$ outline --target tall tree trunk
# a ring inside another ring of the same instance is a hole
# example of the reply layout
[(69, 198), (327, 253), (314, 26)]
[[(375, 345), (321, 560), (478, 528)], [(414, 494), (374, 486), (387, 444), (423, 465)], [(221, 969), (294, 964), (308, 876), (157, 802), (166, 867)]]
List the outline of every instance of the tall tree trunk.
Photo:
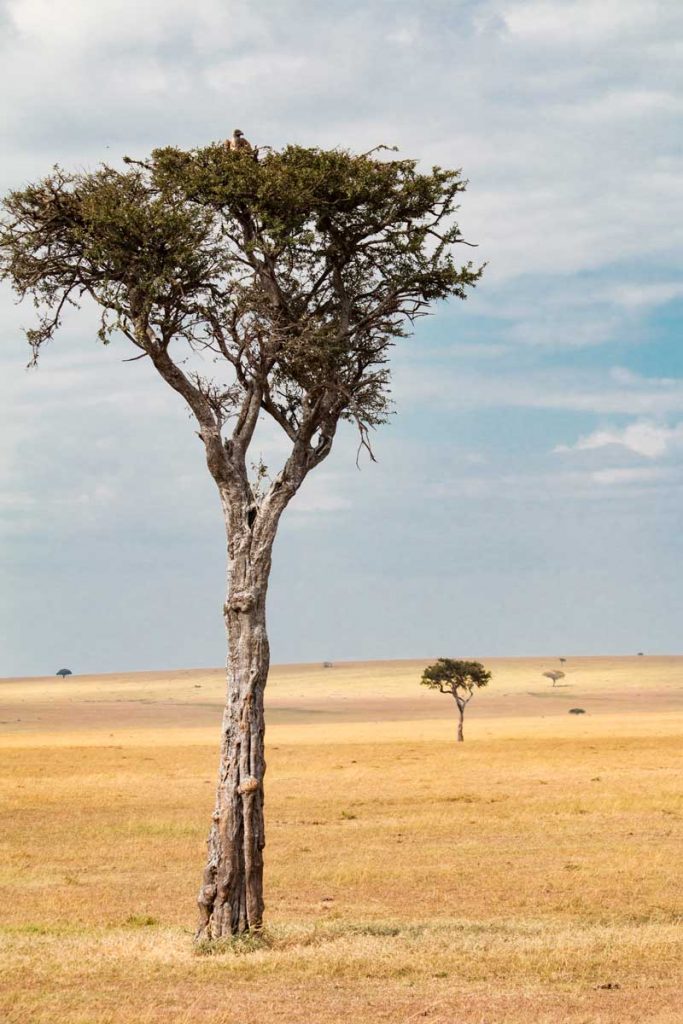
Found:
[(266, 630), (265, 604), (270, 564), (270, 543), (260, 549), (260, 557), (253, 558), (251, 528), (242, 521), (238, 529), (229, 527), (229, 586), (224, 612), (228, 640), (227, 697), (223, 719), (216, 803), (208, 841), (208, 857), (198, 898), (199, 914), (198, 939), (214, 939), (260, 929), (263, 917), (264, 781), (265, 768), (264, 745), (264, 692), (269, 666), (269, 648)]
[(459, 717), (457, 733), (457, 742), (464, 742), (464, 734), (463, 730), (464, 724), (464, 719), (465, 705), (458, 702), (458, 709)]
[[(228, 592), (224, 610), (228, 647), (226, 706), (223, 719), (216, 803), (208, 839), (208, 857), (198, 897), (199, 921), (196, 938), (210, 940), (261, 929), (263, 917), (263, 886), (265, 738), (264, 697), (270, 658), (266, 626), (266, 598), (272, 560), (272, 550), (281, 514), (312, 466), (317, 465), (328, 453), (335, 430), (330, 430), (316, 448), (310, 448), (310, 434), (298, 438), (286, 463), (265, 496), (258, 499), (249, 481), (244, 460), (245, 443), (218, 442), (229, 458), (230, 472), (221, 477), (220, 458), (207, 448), (207, 461), (219, 487), (227, 532), (228, 560)], [(257, 399), (252, 410), (252, 433), (260, 405)]]

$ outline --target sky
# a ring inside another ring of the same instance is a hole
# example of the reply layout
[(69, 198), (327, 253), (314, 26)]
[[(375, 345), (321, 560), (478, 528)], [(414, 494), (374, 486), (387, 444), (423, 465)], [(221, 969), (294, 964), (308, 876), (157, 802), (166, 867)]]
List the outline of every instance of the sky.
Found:
[[(276, 546), (268, 612), (274, 662), (381, 658), (680, 653), (683, 453), (683, 153), (683, 6), (673, 0), (381, 0), (242, 2), (234, 0), (0, 0), (0, 188), (4, 192), (46, 175), (54, 164), (88, 169), (169, 144), (190, 148), (227, 137), (237, 125), (253, 143), (278, 147), (288, 142), (361, 151), (384, 142), (425, 163), (461, 168), (469, 183), (459, 216), (462, 233), (479, 248), (465, 253), (488, 264), (483, 280), (466, 302), (441, 303), (393, 353), (395, 416), (373, 438), (378, 463), (355, 465), (356, 438), (344, 430), (331, 457), (308, 479), (284, 517)], [(31, 323), (32, 308), (17, 306), (7, 284), (0, 286), (0, 676), (214, 666), (226, 659), (221, 609), (225, 579), (225, 541), (219, 505), (186, 409), (144, 362), (126, 363), (127, 342), (100, 345), (91, 309), (70, 316), (33, 371), (20, 327)], [(257, 453), (272, 465), (283, 445), (265, 430)]]

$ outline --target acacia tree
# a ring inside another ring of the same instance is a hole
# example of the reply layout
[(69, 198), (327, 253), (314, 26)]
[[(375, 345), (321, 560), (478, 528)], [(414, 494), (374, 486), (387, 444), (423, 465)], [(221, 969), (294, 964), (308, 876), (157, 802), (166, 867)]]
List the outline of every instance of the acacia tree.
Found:
[(552, 680), (553, 687), (555, 687), (556, 683), (561, 679), (565, 677), (565, 673), (560, 670), (551, 670), (543, 673), (543, 676)]
[[(257, 160), (254, 154), (213, 144), (195, 150), (157, 149), (144, 161), (125, 160), (125, 169), (103, 166), (93, 172), (68, 173), (61, 169), (5, 198), (0, 240), (0, 271), (21, 297), (32, 297), (39, 309), (37, 323), (26, 332), (35, 363), (44, 344), (54, 337), (67, 306), (90, 298), (101, 308), (100, 337), (104, 343), (121, 334), (190, 408), (221, 500), (227, 534), (228, 583), (224, 614), (228, 643), (227, 686), (216, 802), (208, 840), (208, 857), (199, 894), (199, 938), (211, 939), (260, 928), (263, 914), (263, 867), (264, 691), (269, 665), (265, 607), (273, 544), (281, 515), (309, 473), (329, 455), (340, 420), (354, 423), (370, 456), (369, 431), (385, 421), (389, 408), (389, 350), (436, 300), (464, 296), (484, 269), (456, 263), (453, 248), (464, 241), (453, 216), (465, 183), (458, 172), (437, 168), (421, 174), (414, 160), (389, 157), (377, 150), (364, 154), (290, 146)], [(250, 472), (249, 448), (260, 416), (270, 417), (288, 439), (289, 455), (272, 478)]]
[(464, 716), (466, 707), (476, 690), (488, 685), (492, 675), (480, 662), (441, 658), (425, 669), (421, 678), (421, 685), (452, 695), (457, 705), (459, 716), (457, 738), (458, 742), (464, 742)]

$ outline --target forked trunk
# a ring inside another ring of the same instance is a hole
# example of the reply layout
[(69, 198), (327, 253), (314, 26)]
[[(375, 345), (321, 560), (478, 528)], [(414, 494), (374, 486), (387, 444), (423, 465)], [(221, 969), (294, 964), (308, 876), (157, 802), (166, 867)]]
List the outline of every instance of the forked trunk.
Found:
[(228, 595), (224, 610), (229, 649), (226, 705), (223, 718), (216, 803), (208, 840), (208, 858), (198, 899), (200, 915), (197, 938), (210, 940), (257, 930), (262, 926), (263, 910), (264, 788), (264, 692), (269, 666), (269, 648), (266, 630), (265, 605), (270, 558), (253, 565), (248, 557), (250, 538), (249, 534), (231, 539), (230, 580)]
[(453, 695), (458, 711), (457, 742), (464, 742), (464, 714), (467, 701), (460, 697), (457, 693), (453, 693)]

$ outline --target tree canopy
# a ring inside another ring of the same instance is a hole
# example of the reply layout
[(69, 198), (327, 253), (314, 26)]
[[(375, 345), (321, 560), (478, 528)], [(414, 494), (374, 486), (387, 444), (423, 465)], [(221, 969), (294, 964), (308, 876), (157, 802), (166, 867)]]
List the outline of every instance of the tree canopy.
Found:
[(551, 670), (543, 673), (543, 676), (552, 680), (553, 686), (561, 679), (565, 677), (565, 673), (560, 670)]
[(425, 669), (421, 679), (421, 684), (444, 693), (451, 693), (455, 698), (468, 699), (476, 689), (487, 685), (492, 677), (492, 673), (484, 668), (481, 662), (475, 661), (457, 660), (446, 658), (441, 658)]
[[(327, 455), (339, 418), (354, 421), (366, 446), (369, 430), (385, 420), (389, 407), (388, 349), (435, 300), (460, 297), (479, 280), (483, 268), (454, 262), (454, 245), (465, 243), (454, 217), (458, 196), (467, 187), (459, 172), (437, 168), (420, 174), (415, 160), (391, 158), (376, 151), (364, 154), (290, 146), (256, 160), (253, 154), (214, 144), (190, 152), (171, 147), (156, 149), (148, 160), (129, 160), (124, 170), (105, 165), (92, 172), (67, 172), (57, 167), (43, 180), (6, 196), (0, 238), (0, 270), (21, 297), (32, 295), (39, 310), (38, 322), (26, 332), (35, 358), (59, 328), (65, 308), (89, 295), (101, 308), (100, 337), (106, 344), (116, 332), (123, 334), (189, 404), (205, 431), (213, 475), (226, 469), (218, 448), (221, 429), (232, 420), (235, 447), (243, 450), (263, 409), (299, 447), (308, 469)], [(183, 370), (189, 349), (204, 359)]]

